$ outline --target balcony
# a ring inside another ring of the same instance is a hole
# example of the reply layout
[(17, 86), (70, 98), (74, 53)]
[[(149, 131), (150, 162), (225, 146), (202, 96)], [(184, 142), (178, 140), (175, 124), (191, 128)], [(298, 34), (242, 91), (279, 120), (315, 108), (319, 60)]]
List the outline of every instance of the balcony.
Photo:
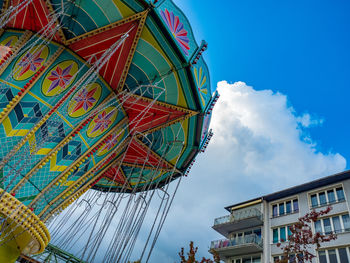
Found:
[(229, 257), (248, 254), (261, 252), (263, 250), (262, 243), (262, 238), (258, 236), (255, 234), (251, 234), (243, 237), (238, 238), (230, 240), (226, 239), (214, 241), (211, 242), (211, 249), (215, 250), (219, 255), (221, 259), (228, 257)]
[(214, 225), (212, 228), (221, 234), (228, 238), (229, 233), (238, 231), (242, 229), (249, 228), (262, 225), (263, 223), (263, 218), (262, 214), (257, 208), (253, 208), (243, 210), (234, 212), (230, 215), (217, 218), (214, 221)]

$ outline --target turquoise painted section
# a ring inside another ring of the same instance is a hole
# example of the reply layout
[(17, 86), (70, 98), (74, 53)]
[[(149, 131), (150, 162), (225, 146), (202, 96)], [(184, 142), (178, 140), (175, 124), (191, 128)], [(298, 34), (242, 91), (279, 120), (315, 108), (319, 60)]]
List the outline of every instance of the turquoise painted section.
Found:
[[(123, 18), (116, 4), (112, 1), (94, 0), (95, 1), (88, 0), (90, 1), (80, 1), (76, 3), (69, 1), (64, 1), (65, 9), (65, 15), (60, 18), (63, 29), (65, 35), (68, 39), (72, 38), (117, 21)], [(52, 0), (51, 3), (55, 10), (61, 9), (61, 0)]]
[[(153, 88), (149, 87), (140, 89), (135, 93), (151, 98), (155, 98), (161, 93), (163, 94), (157, 99), (160, 101), (172, 104), (177, 106), (179, 97), (178, 84), (174, 74), (166, 75), (171, 69), (171, 65), (169, 65), (160, 53), (152, 46), (141, 38), (140, 40), (131, 65), (126, 82), (127, 89), (134, 91), (141, 85), (149, 85), (159, 81), (159, 77), (163, 80), (158, 85), (159, 88)], [(165, 92), (162, 92), (163, 88)]]
[(176, 123), (170, 126), (146, 135), (146, 138), (142, 138), (142, 142), (149, 147), (160, 156), (169, 162), (176, 163), (177, 159), (183, 148), (183, 142), (186, 141), (187, 131), (184, 131), (180, 123)]
[(141, 4), (136, 1), (132, 0), (120, 0), (124, 3), (135, 12), (141, 12), (145, 9), (144, 8)]

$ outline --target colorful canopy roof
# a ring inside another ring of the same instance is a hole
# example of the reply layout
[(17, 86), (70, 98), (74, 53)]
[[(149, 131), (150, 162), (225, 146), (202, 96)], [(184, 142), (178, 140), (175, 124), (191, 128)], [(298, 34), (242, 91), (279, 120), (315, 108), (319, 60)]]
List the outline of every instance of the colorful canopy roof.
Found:
[[(34, 184), (39, 185), (43, 175), (36, 177), (32, 174), (40, 174), (39, 165), (47, 176), (62, 178), (67, 181), (65, 192), (73, 181), (79, 181), (82, 176), (90, 171), (99, 176), (93, 183), (96, 189), (118, 191), (123, 186), (132, 189), (144, 190), (146, 184), (158, 182), (151, 187), (158, 187), (167, 182), (168, 175), (175, 172), (177, 177), (185, 172), (207, 139), (211, 108), (215, 99), (211, 94), (210, 81), (207, 65), (200, 54), (207, 48), (204, 41), (200, 46), (195, 41), (191, 27), (186, 17), (171, 0), (160, 1), (138, 0), (91, 0), (81, 1), (53, 0), (49, 1), (33, 0), (21, 10), (8, 23), (0, 38), (1, 45), (11, 47), (14, 52), (28, 43), (34, 43), (37, 38), (36, 32), (51, 38), (46, 48), (40, 48), (40, 53), (33, 49), (31, 53), (34, 62), (25, 66), (20, 59), (9, 61), (4, 48), (0, 56), (6, 65), (1, 71), (1, 82), (12, 84), (10, 91), (3, 89), (1, 105), (5, 108), (14, 96), (38, 71), (41, 75), (31, 84), (31, 89), (16, 105), (16, 109), (1, 119), (1, 138), (11, 138), (12, 145), (19, 143), (36, 124), (35, 118), (51, 111), (61, 118), (45, 122), (56, 130), (55, 134), (44, 131), (51, 128), (42, 126), (34, 133), (34, 137), (26, 141), (30, 148), (31, 141), (47, 136), (51, 139), (35, 153), (36, 157), (23, 171), (23, 176), (30, 175)], [(115, 43), (122, 40), (121, 46), (99, 70), (99, 77), (94, 83), (72, 93), (72, 98), (66, 96), (88, 69)], [(114, 94), (116, 103), (105, 107), (90, 118), (85, 117)], [(0, 5), (5, 11), (23, 2), (19, 0), (0, 0)], [(8, 80), (12, 70), (20, 71), (16, 78)], [(12, 151), (10, 147), (0, 153), (3, 159)], [(53, 150), (57, 151), (54, 158), (48, 158)], [(21, 194), (27, 197), (30, 186)], [(54, 14), (58, 16), (54, 23), (51, 18)], [(43, 73), (37, 70), (45, 66)], [(120, 109), (117, 114), (113, 107)], [(62, 177), (62, 173), (69, 174)]]

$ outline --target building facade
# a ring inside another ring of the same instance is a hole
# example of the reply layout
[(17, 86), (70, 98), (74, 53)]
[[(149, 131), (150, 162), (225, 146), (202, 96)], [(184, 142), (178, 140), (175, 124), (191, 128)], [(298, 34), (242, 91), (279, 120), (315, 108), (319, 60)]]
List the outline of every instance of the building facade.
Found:
[(213, 229), (221, 234), (226, 238), (211, 242), (211, 248), (216, 250), (225, 263), (263, 263), (273, 262), (277, 259), (282, 257), (282, 248), (276, 246), (280, 241), (283, 245), (290, 232), (289, 227), (297, 222), (298, 218), (314, 210), (319, 211), (331, 206), (332, 210), (311, 226), (314, 233), (319, 232), (328, 234), (333, 232), (337, 234), (337, 239), (330, 242), (325, 242), (317, 252), (312, 246), (309, 251), (317, 256), (312, 262), (319, 263), (350, 263), (350, 220), (349, 215), (350, 185), (350, 170), (304, 184), (230, 206), (225, 208), (230, 214), (215, 219)]

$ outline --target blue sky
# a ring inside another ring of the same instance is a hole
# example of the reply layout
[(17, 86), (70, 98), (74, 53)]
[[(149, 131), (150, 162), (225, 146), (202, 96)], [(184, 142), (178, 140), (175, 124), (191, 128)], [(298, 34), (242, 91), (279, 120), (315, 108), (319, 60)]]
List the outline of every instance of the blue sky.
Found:
[(350, 115), (348, 104), (349, 92), (350, 54), (349, 50), (350, 2), (343, 0), (332, 1), (318, 0), (285, 0), (281, 1), (225, 0), (218, 1), (200, 0), (174, 0), (190, 20), (198, 42), (204, 38), (210, 46), (204, 55), (210, 69), (213, 90), (217, 87), (222, 95), (214, 111), (211, 127), (214, 131), (214, 137), (205, 154), (199, 156), (189, 176), (184, 179), (159, 239), (150, 262), (178, 262), (177, 254), (182, 246), (187, 247), (191, 239), (199, 246), (199, 254), (206, 257), (211, 240), (224, 238), (211, 229), (214, 218), (227, 214), (223, 207), (338, 172), (349, 168), (350, 152), (349, 123), (346, 117)]
[(205, 0), (175, 0), (176, 4), (185, 12), (193, 27), (198, 41), (204, 39), (210, 44), (205, 56), (210, 68), (212, 86), (216, 88), (216, 83), (221, 80), (226, 80), (230, 82), (243, 81), (258, 90), (269, 89), (286, 94), (294, 109), (299, 112), (308, 112), (325, 120), (322, 127), (309, 130), (314, 140), (318, 142), (318, 149), (325, 151), (331, 150), (338, 151), (349, 160), (350, 154), (350, 139), (348, 132), (350, 125), (346, 118), (350, 113), (348, 105), (349, 93), (350, 54), (349, 50), (350, 42), (349, 30), (350, 24), (350, 2), (343, 0), (332, 1), (320, 0), (289, 0), (277, 1), (267, 0), (263, 1), (251, 0), (240, 1), (234, 0), (223, 0), (216, 2)]

